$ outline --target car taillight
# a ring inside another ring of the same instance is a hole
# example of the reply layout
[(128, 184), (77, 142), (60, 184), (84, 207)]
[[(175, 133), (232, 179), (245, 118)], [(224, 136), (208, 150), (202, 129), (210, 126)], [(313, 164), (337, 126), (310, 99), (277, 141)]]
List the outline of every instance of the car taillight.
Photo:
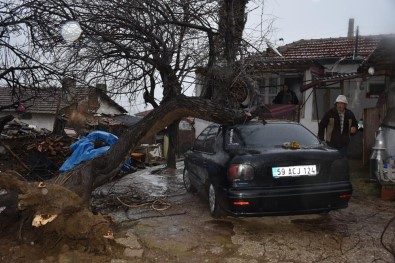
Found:
[(241, 206), (246, 206), (250, 205), (250, 202), (246, 201), (237, 201), (233, 202), (234, 205)]
[(346, 199), (351, 197), (353, 195), (351, 194), (343, 194), (339, 196), (341, 199)]
[(228, 172), (228, 179), (231, 180), (253, 180), (254, 176), (254, 170), (252, 166), (244, 164), (232, 164), (229, 169)]

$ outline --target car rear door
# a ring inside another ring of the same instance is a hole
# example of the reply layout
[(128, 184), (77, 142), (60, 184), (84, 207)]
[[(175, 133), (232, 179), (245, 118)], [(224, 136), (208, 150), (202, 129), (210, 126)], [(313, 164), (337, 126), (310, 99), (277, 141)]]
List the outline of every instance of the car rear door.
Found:
[(204, 129), (201, 133), (197, 138), (194, 143), (193, 147), (191, 151), (185, 154), (187, 162), (187, 168), (191, 175), (191, 179), (199, 185), (204, 186), (207, 176), (207, 163), (210, 159), (209, 156), (213, 154), (214, 148), (215, 136), (213, 136), (213, 133), (218, 134), (218, 125), (211, 125)]
[(198, 175), (198, 179), (202, 185), (207, 185), (208, 180), (210, 177), (210, 173), (212, 173), (214, 169), (213, 168), (215, 167), (214, 160), (214, 156), (216, 152), (215, 149), (216, 141), (219, 130), (219, 126), (217, 125), (212, 125), (208, 131), (207, 132), (204, 143), (204, 147), (201, 153), (201, 167), (202, 167), (201, 171)]
[(215, 124), (213, 124), (204, 129), (200, 135), (196, 139), (193, 148), (192, 153), (186, 155), (188, 159), (188, 169), (191, 173), (192, 179), (202, 187), (205, 185), (208, 177), (208, 167), (210, 167), (210, 163), (214, 154), (215, 142), (217, 134), (218, 134), (219, 126)]

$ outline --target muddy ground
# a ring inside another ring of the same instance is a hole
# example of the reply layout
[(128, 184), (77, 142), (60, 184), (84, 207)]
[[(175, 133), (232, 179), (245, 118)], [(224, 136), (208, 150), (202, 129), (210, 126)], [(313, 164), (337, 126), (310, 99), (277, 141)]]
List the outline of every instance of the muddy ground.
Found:
[(22, 234), (22, 240), (17, 239), (18, 229), (9, 229), (0, 236), (0, 262), (7, 262), (140, 262), (251, 262), (394, 262), (394, 257), (390, 252), (395, 245), (395, 225), (391, 221), (395, 215), (394, 202), (380, 199), (380, 188), (374, 183), (369, 182), (368, 167), (362, 166), (360, 161), (350, 160), (354, 193), (348, 208), (323, 215), (289, 216), (253, 218), (237, 218), (227, 217), (215, 220), (209, 216), (206, 200), (198, 195), (186, 193), (182, 185), (182, 161), (177, 170), (168, 170), (158, 167), (154, 167), (131, 174), (97, 189), (93, 194), (92, 210), (112, 217), (115, 236), (111, 253), (103, 254), (91, 253), (84, 251), (86, 247), (78, 241), (62, 240), (49, 244), (45, 240), (45, 236), (39, 238)]

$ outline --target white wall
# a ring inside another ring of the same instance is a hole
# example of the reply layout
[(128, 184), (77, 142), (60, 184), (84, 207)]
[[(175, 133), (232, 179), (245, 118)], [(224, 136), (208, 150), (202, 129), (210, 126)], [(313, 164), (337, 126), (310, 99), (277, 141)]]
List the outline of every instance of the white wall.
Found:
[(109, 104), (105, 101), (98, 98), (99, 106), (100, 104), (98, 111), (97, 109), (96, 113), (101, 114), (103, 113), (113, 115), (121, 114), (123, 112), (121, 112)]
[(304, 97), (305, 100), (308, 99), (305, 102), (304, 109), (304, 117), (300, 119), (300, 123), (303, 125), (315, 134), (318, 134), (318, 121), (314, 120), (312, 120), (313, 104), (313, 94), (311, 94), (313, 91), (313, 89), (310, 89), (305, 92)]
[(340, 61), (339, 59), (339, 61), (335, 63), (333, 64), (323, 64), (323, 65), (325, 68), (325, 72), (328, 73), (353, 73), (357, 72), (357, 70), (359, 66), (359, 64), (343, 64), (337, 63), (342, 61)]
[(195, 131), (195, 138), (200, 135), (200, 134), (205, 128), (211, 124), (213, 123), (205, 120), (199, 119), (195, 119), (195, 125), (194, 123)]
[(52, 131), (55, 119), (54, 115), (52, 114), (36, 114), (38, 113), (32, 114), (32, 119), (20, 119), (19, 116), (21, 116), (17, 113), (2, 112), (1, 111), (0, 116), (1, 117), (11, 114), (12, 115), (23, 123), (36, 126), (39, 129), (45, 128), (46, 129)]

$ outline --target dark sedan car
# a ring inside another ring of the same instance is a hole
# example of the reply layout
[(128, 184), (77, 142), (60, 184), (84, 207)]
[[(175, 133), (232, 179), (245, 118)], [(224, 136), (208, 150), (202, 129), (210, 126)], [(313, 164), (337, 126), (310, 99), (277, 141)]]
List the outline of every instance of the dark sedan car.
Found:
[(190, 192), (198, 190), (208, 197), (209, 209), (212, 216), (216, 217), (226, 214), (237, 216), (289, 215), (296, 214), (324, 213), (336, 209), (346, 208), (352, 193), (352, 187), (349, 177), (348, 163), (346, 159), (342, 158), (338, 151), (327, 146), (305, 127), (299, 123), (283, 121), (251, 122), (242, 125), (222, 126), (215, 124), (210, 125), (199, 135), (191, 149), (185, 153), (185, 166), (183, 175), (185, 188)]

